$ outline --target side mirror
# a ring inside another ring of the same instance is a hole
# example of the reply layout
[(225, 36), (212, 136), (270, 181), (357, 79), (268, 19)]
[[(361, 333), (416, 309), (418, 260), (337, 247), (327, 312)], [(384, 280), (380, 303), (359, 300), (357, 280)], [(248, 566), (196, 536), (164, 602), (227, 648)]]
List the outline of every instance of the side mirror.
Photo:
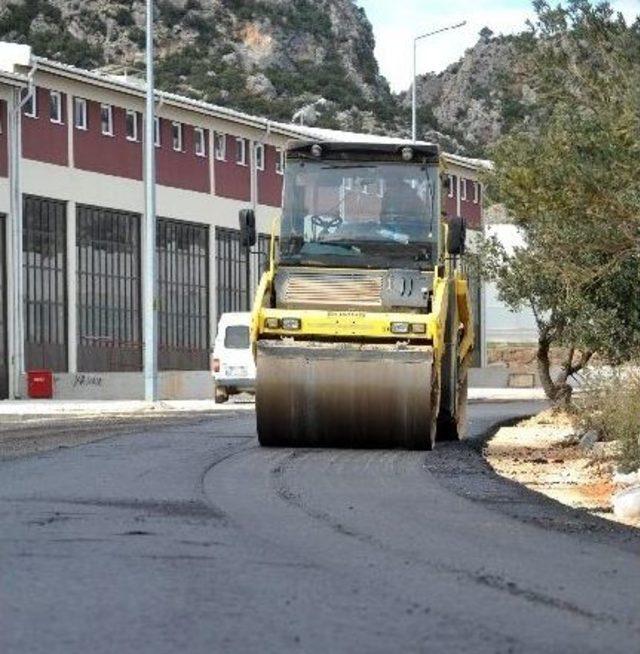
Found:
[(465, 251), (466, 237), (466, 223), (464, 218), (460, 216), (452, 216), (446, 220), (447, 228), (447, 242), (446, 246), (447, 254), (452, 255), (463, 255)]
[(239, 212), (240, 240), (243, 247), (248, 248), (253, 247), (257, 241), (256, 224), (255, 213), (253, 209), (244, 209)]

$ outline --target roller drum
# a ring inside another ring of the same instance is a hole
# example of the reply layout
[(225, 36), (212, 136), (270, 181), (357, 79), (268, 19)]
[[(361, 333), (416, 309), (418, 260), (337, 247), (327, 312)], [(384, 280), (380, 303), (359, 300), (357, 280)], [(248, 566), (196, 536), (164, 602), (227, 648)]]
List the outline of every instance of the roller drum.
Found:
[(265, 446), (431, 449), (435, 438), (435, 426), (438, 410), (438, 385), (433, 373), (433, 350), (427, 346), (414, 346), (402, 349), (396, 346), (312, 343), (304, 342), (260, 341), (257, 350), (257, 374), (256, 407), (259, 441)]

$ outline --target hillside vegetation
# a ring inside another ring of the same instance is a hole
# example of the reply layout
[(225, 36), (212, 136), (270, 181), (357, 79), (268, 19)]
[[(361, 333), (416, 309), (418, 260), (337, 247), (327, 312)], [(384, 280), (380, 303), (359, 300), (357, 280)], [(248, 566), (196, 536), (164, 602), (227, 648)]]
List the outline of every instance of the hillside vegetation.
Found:
[[(379, 69), (373, 53), (374, 43), (372, 28), (363, 11), (349, 0), (164, 0), (158, 0), (156, 21), (158, 69), (158, 86), (207, 101), (285, 120), (302, 110), (307, 121), (326, 126), (368, 130), (393, 128), (397, 103)], [(90, 69), (101, 68), (120, 74), (139, 75), (143, 71), (145, 3), (140, 0), (26, 0), (6, 2), (0, 13), (0, 39), (30, 43), (38, 54)]]
[[(353, 0), (157, 0), (156, 33), (157, 37), (158, 85), (163, 89), (283, 121), (300, 120), (309, 125), (410, 136), (410, 92), (393, 95), (375, 60), (373, 31), (365, 13)], [(496, 36), (486, 27), (475, 46), (441, 73), (421, 76), (418, 83), (420, 137), (437, 142), (450, 151), (485, 157), (492, 145), (515, 126), (527, 125), (531, 95), (525, 80), (519, 77), (519, 43), (528, 36)], [(37, 54), (86, 68), (136, 76), (143, 75), (145, 2), (141, 0), (6, 0), (0, 4), (0, 39), (29, 43)]]

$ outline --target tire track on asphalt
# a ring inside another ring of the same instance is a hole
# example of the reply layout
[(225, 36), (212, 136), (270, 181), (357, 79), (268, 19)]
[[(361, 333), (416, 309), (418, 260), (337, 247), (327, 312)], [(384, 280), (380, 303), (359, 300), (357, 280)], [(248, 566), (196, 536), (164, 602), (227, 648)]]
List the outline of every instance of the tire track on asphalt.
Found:
[(271, 469), (270, 474), (275, 494), (285, 503), (296, 508), (314, 520), (324, 524), (335, 533), (375, 548), (383, 553), (401, 557), (406, 562), (407, 558), (414, 564), (424, 565), (441, 574), (454, 576), (458, 581), (464, 581), (500, 592), (529, 603), (569, 613), (586, 620), (616, 626), (624, 623), (640, 635), (640, 627), (636, 622), (619, 620), (616, 616), (602, 612), (597, 613), (583, 608), (573, 603), (530, 588), (523, 587), (498, 575), (481, 570), (470, 570), (448, 565), (419, 556), (414, 552), (407, 551), (389, 546), (372, 534), (362, 532), (345, 524), (330, 513), (310, 506), (304, 501), (302, 495), (292, 489), (286, 478), (299, 460), (318, 452), (304, 449), (294, 451), (287, 455), (283, 461)]
[[(293, 548), (286, 554), (287, 560), (250, 558), (248, 562), (255, 565), (296, 570), (321, 571), (325, 576), (346, 584), (362, 584), (376, 589), (370, 591), (373, 596), (392, 593), (390, 601), (393, 606), (398, 608), (399, 615), (406, 617), (422, 612), (444, 632), (449, 633), (451, 622), (451, 614), (431, 604), (424, 605), (424, 600), (416, 601), (416, 597), (403, 589), (399, 591), (386, 587), (382, 591), (381, 582), (374, 573), (371, 577), (371, 563), (362, 577), (362, 571), (340, 568), (317, 559), (314, 554), (306, 550), (300, 551)], [(469, 638), (474, 638), (486, 644), (490, 642), (492, 652), (512, 652), (522, 648), (525, 644), (487, 624), (459, 617), (456, 624), (456, 636), (466, 633)], [(296, 459), (314, 450), (267, 450), (258, 446), (231, 453), (209, 466), (207, 473), (212, 471), (214, 480), (217, 474), (224, 474), (224, 464), (233, 461), (234, 465), (242, 467), (244, 460), (240, 457), (262, 454), (261, 459), (265, 465), (268, 483), (272, 476), (270, 466), (274, 457), (278, 459), (287, 458)], [(271, 536), (263, 534), (250, 523), (236, 521), (230, 516), (230, 524), (248, 538), (254, 545), (265, 546), (282, 556), (282, 543)], [(308, 512), (297, 505), (297, 497), (283, 489), (283, 493), (292, 501), (298, 515), (309, 518)], [(355, 538), (375, 540), (353, 530), (337, 528), (342, 534)], [(371, 452), (367, 455), (365, 467), (374, 464), (380, 452)], [(289, 502), (280, 502), (284, 498), (278, 498), (275, 508), (279, 502), (286, 506)], [(210, 476), (206, 484), (212, 483)], [(385, 547), (379, 542), (379, 549)], [(359, 457), (366, 452), (358, 452)], [(304, 527), (300, 527), (299, 532), (304, 531)], [(272, 522), (278, 521), (275, 515)], [(224, 511), (228, 517), (230, 512)], [(328, 514), (322, 518), (329, 518)]]
[(252, 437), (252, 444), (240, 446), (233, 444), (222, 448), (207, 464), (200, 474), (197, 484), (197, 492), (202, 497), (204, 502), (209, 505), (212, 509), (218, 512), (227, 525), (234, 523), (230, 515), (218, 505), (210, 499), (206, 491), (206, 478), (217, 466), (237, 456), (250, 452), (258, 447), (257, 442)]

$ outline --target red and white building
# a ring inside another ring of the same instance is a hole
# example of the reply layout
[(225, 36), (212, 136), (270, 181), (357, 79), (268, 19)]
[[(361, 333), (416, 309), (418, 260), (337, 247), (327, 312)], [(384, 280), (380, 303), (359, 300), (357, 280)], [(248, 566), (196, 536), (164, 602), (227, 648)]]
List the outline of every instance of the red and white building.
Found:
[[(141, 241), (144, 211), (142, 121), (145, 92), (139, 82), (91, 72), (33, 56), (28, 46), (0, 42), (0, 397), (25, 397), (25, 370), (46, 369), (54, 371), (56, 398), (139, 398), (143, 396), (142, 356)], [(239, 209), (253, 206), (262, 235), (257, 248), (265, 255), (268, 234), (281, 202), (284, 148), (289, 140), (314, 138), (344, 140), (372, 137), (284, 124), (164, 92), (157, 92), (156, 146), (159, 357), (159, 390), (163, 398), (204, 398), (213, 395), (208, 359), (219, 313), (246, 308), (242, 256), (236, 227)], [(451, 181), (446, 212), (467, 216), (471, 228), (480, 229), (482, 222), (482, 191), (476, 176), (484, 162), (446, 155), (445, 162)], [(257, 280), (264, 256), (253, 256), (253, 283)]]

